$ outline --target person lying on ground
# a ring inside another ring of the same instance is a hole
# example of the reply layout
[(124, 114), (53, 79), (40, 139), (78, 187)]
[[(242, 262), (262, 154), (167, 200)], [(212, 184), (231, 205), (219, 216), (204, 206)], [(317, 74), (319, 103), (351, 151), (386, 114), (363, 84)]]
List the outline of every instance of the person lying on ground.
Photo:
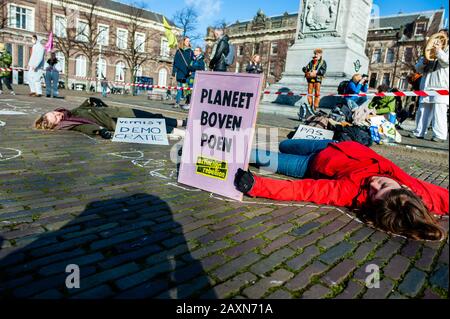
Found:
[(392, 162), (362, 144), (350, 141), (338, 143), (330, 140), (321, 141), (303, 140), (287, 140), (282, 142), (279, 147), (281, 153), (267, 153), (263, 151), (253, 150), (250, 162), (265, 166), (270, 165), (278, 173), (299, 178), (301, 180), (279, 180), (256, 176), (249, 171), (239, 170), (235, 177), (235, 185), (238, 190), (252, 197), (263, 197), (277, 200), (313, 202), (317, 204), (347, 207), (356, 210), (360, 219), (384, 231), (419, 240), (442, 240), (445, 236), (445, 232), (438, 224), (431, 213), (438, 215), (449, 215), (449, 193), (447, 189), (413, 178)]
[(35, 121), (34, 126), (37, 129), (52, 130), (75, 130), (90, 135), (99, 135), (103, 138), (108, 139), (112, 138), (112, 132), (115, 131), (117, 120), (119, 118), (165, 118), (167, 133), (172, 135), (177, 127), (185, 127), (187, 120), (178, 120), (174, 118), (165, 117), (161, 114), (156, 114), (137, 109), (112, 107), (98, 107), (94, 106), (91, 99), (87, 99), (81, 106), (72, 110), (68, 110), (64, 108), (59, 108), (51, 112), (48, 112), (42, 115)]

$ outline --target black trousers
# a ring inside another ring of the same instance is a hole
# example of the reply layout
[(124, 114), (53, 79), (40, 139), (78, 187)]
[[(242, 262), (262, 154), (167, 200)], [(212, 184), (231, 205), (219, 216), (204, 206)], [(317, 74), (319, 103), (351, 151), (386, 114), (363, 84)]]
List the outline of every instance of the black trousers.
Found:
[(2, 83), (3, 82), (10, 91), (13, 91), (13, 89), (11, 85), (9, 76), (5, 77), (0, 77), (0, 90), (3, 90)]

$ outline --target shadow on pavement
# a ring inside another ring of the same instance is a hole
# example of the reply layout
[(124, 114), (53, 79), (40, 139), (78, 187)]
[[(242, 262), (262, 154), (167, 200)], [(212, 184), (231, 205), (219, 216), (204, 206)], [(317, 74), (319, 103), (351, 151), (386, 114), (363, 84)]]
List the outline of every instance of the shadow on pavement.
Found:
[[(198, 292), (212, 288), (200, 262), (194, 259), (190, 252), (180, 224), (174, 221), (171, 210), (167, 203), (158, 197), (147, 194), (136, 194), (128, 197), (90, 203), (80, 215), (57, 230), (45, 233), (33, 242), (11, 253), (0, 260), (0, 298), (34, 298), (43, 299), (66, 298), (98, 299), (105, 298), (177, 298), (196, 297)], [(77, 286), (77, 266), (79, 270), (79, 288), (67, 289), (66, 282), (71, 286)], [(5, 238), (0, 237), (0, 247)], [(67, 265), (76, 265), (68, 269)]]

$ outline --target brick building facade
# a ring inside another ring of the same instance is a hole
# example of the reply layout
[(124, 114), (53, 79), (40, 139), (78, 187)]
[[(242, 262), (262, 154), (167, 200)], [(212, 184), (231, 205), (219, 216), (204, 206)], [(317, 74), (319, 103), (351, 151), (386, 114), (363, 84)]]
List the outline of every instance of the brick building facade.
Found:
[[(230, 41), (236, 48), (236, 57), (235, 62), (228, 70), (232, 72), (245, 72), (246, 67), (254, 54), (260, 54), (265, 75), (264, 82), (264, 86), (272, 84), (280, 80), (281, 76), (284, 71), (287, 52), (288, 48), (294, 43), (297, 25), (297, 14), (283, 13), (285, 14), (268, 18), (260, 9), (252, 20), (240, 22), (238, 21), (226, 27), (226, 34), (230, 37)], [(210, 56), (214, 42), (213, 28), (208, 28), (207, 32), (206, 43), (206, 56)]]
[[(165, 85), (172, 84), (170, 76), (172, 69), (173, 56), (174, 52), (168, 47), (167, 40), (164, 35), (163, 16), (146, 10), (139, 10), (134, 7), (110, 0), (2, 0), (3, 4), (0, 13), (4, 26), (0, 30), (0, 41), (4, 43), (13, 56), (13, 67), (26, 68), (30, 56), (32, 44), (30, 39), (34, 33), (46, 39), (51, 30), (55, 36), (55, 51), (63, 69), (62, 79), (68, 78), (68, 88), (94, 84), (85, 78), (96, 78), (95, 83), (100, 84), (97, 80), (104, 76), (110, 81), (121, 83), (130, 82), (132, 73), (128, 63), (124, 56), (125, 52), (132, 52), (130, 45), (133, 43), (145, 61), (140, 68), (136, 68), (136, 75), (154, 78), (154, 84)], [(85, 53), (79, 45), (88, 42), (88, 35), (92, 34), (96, 44), (92, 52), (93, 62), (90, 66)], [(69, 44), (69, 38), (71, 43), (68, 70), (64, 66), (66, 60), (59, 43)], [(14, 71), (13, 77), (14, 83), (22, 83), (26, 77), (26, 73)], [(133, 14), (136, 18), (136, 30), (134, 40), (130, 38), (130, 26)], [(97, 32), (84, 31), (91, 29)]]

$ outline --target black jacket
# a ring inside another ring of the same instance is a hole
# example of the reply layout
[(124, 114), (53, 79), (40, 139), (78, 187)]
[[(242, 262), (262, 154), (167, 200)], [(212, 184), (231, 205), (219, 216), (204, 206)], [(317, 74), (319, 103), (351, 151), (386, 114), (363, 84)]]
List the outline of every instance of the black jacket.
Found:
[[(316, 81), (314, 82), (321, 82), (323, 78), (323, 77), (326, 73), (327, 69), (327, 65), (325, 60), (321, 59), (318, 63), (317, 76), (314, 80)], [(306, 66), (302, 69), (304, 73), (310, 72), (314, 70), (313, 60), (311, 60), (308, 64), (307, 66)], [(309, 82), (313, 79), (308, 79), (308, 83)]]
[(229, 42), (229, 37), (225, 34), (219, 41), (217, 44), (217, 48), (215, 53), (210, 62), (209, 67), (211, 70), (215, 71), (219, 71), (226, 72), (227, 70), (227, 65), (225, 59), (225, 58), (228, 54), (230, 49)]
[(258, 74), (263, 73), (263, 69), (261, 63), (257, 64), (250, 62), (247, 67), (246, 70), (247, 73), (256, 74)]
[(188, 69), (193, 57), (193, 51), (189, 48), (184, 50), (180, 49), (177, 50), (174, 59), (172, 75), (177, 77), (176, 78), (177, 82), (180, 82), (185, 83), (189, 75), (189, 71)]

